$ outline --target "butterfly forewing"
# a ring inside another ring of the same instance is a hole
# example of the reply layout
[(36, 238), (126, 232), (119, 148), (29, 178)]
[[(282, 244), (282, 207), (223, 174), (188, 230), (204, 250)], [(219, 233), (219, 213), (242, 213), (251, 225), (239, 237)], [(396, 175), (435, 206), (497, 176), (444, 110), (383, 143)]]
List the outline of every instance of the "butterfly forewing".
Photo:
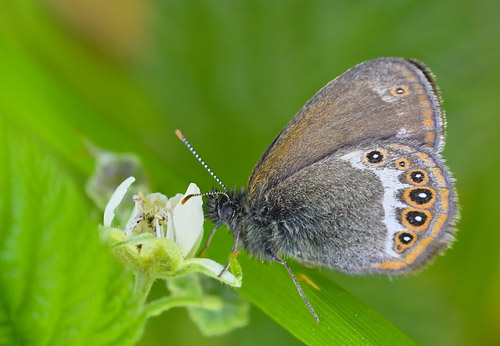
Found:
[(410, 140), (419, 145), (441, 150), (443, 139), (443, 119), (438, 96), (431, 74), (422, 64), (415, 61), (397, 58), (380, 58), (359, 64), (332, 81), (319, 91), (296, 115), (274, 140), (256, 165), (249, 180), (248, 191), (251, 198), (266, 192), (273, 186), (302, 169), (335, 152), (342, 148), (353, 146), (368, 140), (397, 138), (403, 140)]

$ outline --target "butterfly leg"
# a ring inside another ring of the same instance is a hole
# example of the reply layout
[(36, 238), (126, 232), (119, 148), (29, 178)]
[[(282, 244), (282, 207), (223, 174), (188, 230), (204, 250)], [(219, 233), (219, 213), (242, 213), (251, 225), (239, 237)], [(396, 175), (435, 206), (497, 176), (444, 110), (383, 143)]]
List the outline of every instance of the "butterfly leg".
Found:
[(203, 254), (208, 248), (213, 237), (218, 226), (216, 223), (211, 231), (204, 246), (200, 252), (198, 253), (197, 257), (201, 257)]
[(319, 318), (315, 311), (312, 307), (304, 293), (299, 283), (294, 275), (292, 271), (285, 261), (275, 256), (274, 258), (276, 262), (280, 263), (281, 264), (286, 268), (294, 283), (300, 295), (303, 299), (306, 305), (312, 314), (318, 324), (320, 322)]
[[(234, 240), (232, 250), (231, 254), (232, 253), (233, 255), (236, 251), (239, 238), (239, 233), (240, 227), (238, 227), (236, 231), (234, 233)], [(220, 278), (228, 269), (230, 264), (230, 260), (229, 259), (227, 263), (218, 276)]]

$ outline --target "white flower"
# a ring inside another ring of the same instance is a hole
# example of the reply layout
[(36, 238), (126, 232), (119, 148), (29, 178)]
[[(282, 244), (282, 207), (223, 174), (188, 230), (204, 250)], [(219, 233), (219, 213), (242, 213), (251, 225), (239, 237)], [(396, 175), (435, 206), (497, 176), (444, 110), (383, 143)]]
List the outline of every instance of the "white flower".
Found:
[(202, 240), (204, 215), (202, 207), (202, 198), (199, 196), (191, 198), (182, 205), (182, 201), (187, 195), (201, 193), (196, 184), (191, 183), (184, 195), (179, 194), (169, 199), (161, 193), (153, 193), (145, 196), (141, 193), (134, 196), (135, 205), (132, 213), (124, 228), (115, 228), (111, 227), (116, 208), (120, 204), (128, 189), (136, 178), (130, 177), (121, 183), (113, 194), (105, 209), (104, 216), (104, 225), (101, 229), (102, 238), (110, 242), (116, 254), (124, 263), (129, 263), (137, 272), (147, 273), (148, 277), (167, 279), (192, 273), (201, 273), (233, 287), (241, 287), (242, 279), (241, 269), (234, 255), (230, 259), (232, 268), (237, 275), (227, 271), (219, 278), (224, 266), (208, 258), (193, 258)]
[[(149, 233), (159, 238), (168, 238), (175, 242), (182, 254), (184, 258), (192, 257), (198, 248), (203, 236), (203, 225), (204, 217), (201, 197), (194, 197), (190, 199), (184, 204), (180, 203), (186, 195), (200, 193), (200, 190), (196, 184), (192, 183), (188, 187), (185, 195), (179, 194), (169, 199), (164, 195), (160, 193), (154, 193), (144, 196), (141, 194), (134, 196), (135, 206), (131, 216), (125, 227), (124, 232), (128, 237), (140, 234)], [(111, 227), (111, 223), (114, 217), (114, 211), (125, 195), (131, 184), (135, 181), (135, 177), (129, 177), (117, 187), (105, 209), (104, 216), (104, 227)]]

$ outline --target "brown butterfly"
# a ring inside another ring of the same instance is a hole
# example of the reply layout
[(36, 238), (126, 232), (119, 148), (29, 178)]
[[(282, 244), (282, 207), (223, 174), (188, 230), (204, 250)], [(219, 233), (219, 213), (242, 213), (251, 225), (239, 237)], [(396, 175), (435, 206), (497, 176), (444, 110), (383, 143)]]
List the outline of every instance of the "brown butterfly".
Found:
[(206, 217), (216, 223), (207, 242), (207, 246), (217, 227), (227, 224), (234, 236), (233, 253), (238, 246), (260, 260), (279, 262), (285, 266), (308, 307), (318, 322), (318, 317), (284, 259), (291, 259), (307, 265), (327, 267), (351, 274), (382, 274), (395, 275), (411, 272), (422, 267), (452, 243), (457, 214), (457, 200), (452, 177), (441, 156), (444, 140), (444, 117), (434, 79), (430, 71), (419, 61), (397, 58), (380, 58), (361, 63), (330, 82), (313, 96), (271, 143), (254, 168), (246, 190), (228, 191), (195, 152), (179, 131), (179, 136), (225, 190), (201, 194), (208, 197), (205, 207)]

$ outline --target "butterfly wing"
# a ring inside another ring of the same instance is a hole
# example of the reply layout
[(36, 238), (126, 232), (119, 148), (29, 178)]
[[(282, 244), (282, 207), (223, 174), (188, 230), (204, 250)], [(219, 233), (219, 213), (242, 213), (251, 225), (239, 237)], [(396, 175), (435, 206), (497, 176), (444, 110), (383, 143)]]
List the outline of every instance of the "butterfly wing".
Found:
[(404, 141), (369, 141), (354, 147), (345, 148), (305, 168), (272, 187), (265, 196), (270, 210), (280, 221), (273, 238), (277, 241), (275, 251), (281, 256), (291, 258), (306, 264), (321, 265), (349, 273), (382, 273), (399, 274), (415, 270), (426, 264), (452, 242), (457, 211), (456, 206), (456, 196), (452, 179), (441, 158), (431, 148)]
[(380, 58), (362, 63), (352, 68), (326, 85), (303, 107), (273, 141), (256, 165), (249, 180), (248, 189), (250, 199), (259, 196), (291, 175), (344, 147), (351, 147), (365, 140), (396, 138), (404, 140), (411, 140), (420, 145), (441, 150), (443, 143), (444, 121), (435, 84), (430, 72), (424, 65), (416, 61), (397, 58)]

